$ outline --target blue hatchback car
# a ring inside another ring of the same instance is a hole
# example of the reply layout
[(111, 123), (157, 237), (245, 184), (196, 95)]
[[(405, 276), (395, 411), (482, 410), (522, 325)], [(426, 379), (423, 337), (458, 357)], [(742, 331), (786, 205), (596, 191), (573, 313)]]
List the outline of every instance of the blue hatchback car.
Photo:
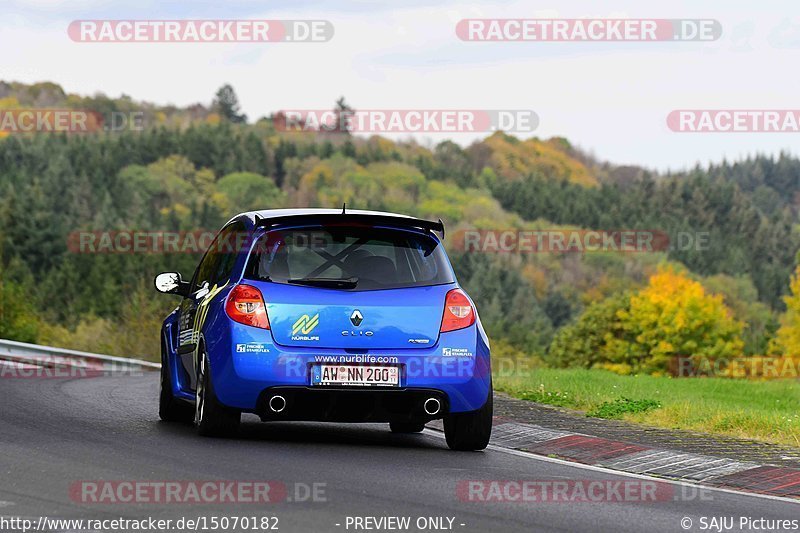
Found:
[(444, 224), (391, 213), (321, 209), (282, 209), (242, 213), (222, 227), (188, 282), (177, 272), (159, 274), (154, 280), (157, 291), (182, 296), (181, 304), (163, 321), (160, 415), (164, 421), (194, 421), (200, 435), (227, 436), (236, 432), (243, 412), (256, 414), (264, 421), (388, 422), (393, 433), (419, 433), (429, 421), (442, 418), (448, 447), (458, 450), (477, 450), (487, 447), (492, 427), (492, 387), (489, 343), (473, 303), (458, 284), (443, 247)]

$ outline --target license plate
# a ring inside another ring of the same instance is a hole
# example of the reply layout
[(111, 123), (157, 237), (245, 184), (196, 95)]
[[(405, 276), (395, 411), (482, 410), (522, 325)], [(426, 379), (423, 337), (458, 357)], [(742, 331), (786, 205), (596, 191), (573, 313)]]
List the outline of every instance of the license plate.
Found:
[(312, 367), (312, 385), (365, 386), (399, 386), (399, 367), (395, 366), (347, 365), (335, 365), (323, 364)]

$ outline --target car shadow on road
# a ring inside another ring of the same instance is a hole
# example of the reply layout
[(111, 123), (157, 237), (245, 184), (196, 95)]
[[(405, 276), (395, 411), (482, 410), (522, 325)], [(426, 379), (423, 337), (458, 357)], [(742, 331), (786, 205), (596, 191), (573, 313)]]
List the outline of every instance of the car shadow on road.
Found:
[[(400, 448), (448, 451), (444, 439), (427, 434), (395, 434), (390, 431), (388, 424), (378, 424), (303, 422), (261, 422), (256, 416), (244, 415), (239, 431), (235, 436), (221, 440), (245, 442), (258, 442), (291, 443), (301, 445), (317, 446), (321, 444), (329, 445)], [(157, 431), (201, 439), (205, 438), (196, 435), (194, 427), (190, 424), (180, 424), (159, 422)]]

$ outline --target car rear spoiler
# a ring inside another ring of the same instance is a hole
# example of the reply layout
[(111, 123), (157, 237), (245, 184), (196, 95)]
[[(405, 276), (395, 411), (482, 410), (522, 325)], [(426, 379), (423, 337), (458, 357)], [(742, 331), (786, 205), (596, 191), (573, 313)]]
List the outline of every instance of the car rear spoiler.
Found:
[(414, 228), (439, 232), (443, 241), (445, 234), (445, 227), (440, 218), (437, 222), (410, 217), (375, 214), (342, 213), (322, 214), (296, 214), (263, 218), (255, 214), (255, 226), (260, 227), (268, 227), (302, 224), (311, 222), (323, 225), (343, 225), (350, 224), (384, 226)]

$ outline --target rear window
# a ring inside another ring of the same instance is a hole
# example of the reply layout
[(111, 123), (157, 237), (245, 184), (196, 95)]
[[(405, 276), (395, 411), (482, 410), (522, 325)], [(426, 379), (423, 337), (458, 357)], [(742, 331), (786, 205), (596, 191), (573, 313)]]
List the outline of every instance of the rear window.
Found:
[[(270, 231), (262, 236), (255, 244), (247, 269), (247, 277), (279, 283), (314, 285), (351, 290), (368, 290), (439, 285), (454, 282), (453, 275), (441, 244), (431, 236), (397, 229), (342, 226), (319, 226)], [(337, 279), (343, 282), (337, 286)]]

